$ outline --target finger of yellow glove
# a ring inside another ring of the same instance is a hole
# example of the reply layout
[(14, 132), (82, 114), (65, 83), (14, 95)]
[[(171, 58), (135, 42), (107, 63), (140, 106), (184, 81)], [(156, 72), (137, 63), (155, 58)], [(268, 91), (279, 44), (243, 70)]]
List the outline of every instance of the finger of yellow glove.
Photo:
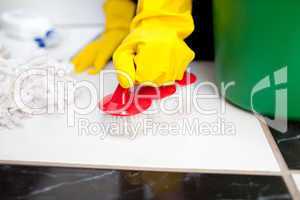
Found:
[(84, 71), (89, 67), (90, 67), (94, 60), (96, 55), (97, 50), (95, 45), (93, 44), (95, 43), (91, 43), (82, 50), (73, 58), (71, 62), (73, 63), (74, 67), (76, 73), (80, 73)]
[(135, 70), (134, 57), (134, 53), (129, 49), (126, 50), (122, 48), (120, 48), (114, 53), (113, 58), (113, 63), (117, 71), (117, 75), (120, 85), (124, 88), (130, 88), (134, 86), (135, 80)]
[(107, 62), (107, 59), (105, 58), (101, 55), (99, 55), (94, 62), (93, 67), (89, 68), (87, 72), (89, 73), (87, 74), (93, 75), (97, 74), (103, 69)]
[(175, 74), (175, 80), (181, 80), (183, 77), (184, 73), (186, 70), (188, 66), (193, 60), (195, 56), (194, 50), (193, 52), (184, 41), (178, 39), (176, 51), (174, 53), (174, 58), (177, 58), (176, 62), (174, 64), (174, 68), (176, 69)]
[(102, 70), (105, 66), (109, 59), (112, 57), (113, 53), (117, 48), (128, 33), (126, 30), (112, 30), (105, 33), (104, 33), (97, 43), (98, 50), (97, 55), (93, 61), (93, 65), (90, 69), (89, 67), (88, 73), (92, 75), (96, 74)]

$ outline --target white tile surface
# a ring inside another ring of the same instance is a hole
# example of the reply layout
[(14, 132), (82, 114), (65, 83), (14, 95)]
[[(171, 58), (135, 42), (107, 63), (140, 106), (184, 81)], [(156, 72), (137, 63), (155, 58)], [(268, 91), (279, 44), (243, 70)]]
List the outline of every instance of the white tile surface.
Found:
[[(104, 120), (105, 116), (101, 114), (96, 106), (92, 113), (86, 115), (76, 116), (76, 125), (68, 128), (66, 115), (46, 117), (37, 117), (26, 121), (24, 128), (0, 132), (0, 160), (31, 162), (57, 163), (103, 167), (107, 166), (133, 168), (157, 168), (187, 170), (194, 169), (264, 171), (280, 171), (278, 166), (257, 119), (251, 115), (226, 103), (226, 111), (221, 117), (228, 123), (232, 123), (236, 130), (235, 135), (228, 136), (220, 135), (208, 135), (203, 133), (198, 135), (156, 135), (140, 136), (133, 140), (127, 138), (109, 136), (103, 139), (98, 135), (83, 135), (79, 133), (78, 119), (87, 119), (92, 123), (98, 123)], [(60, 49), (51, 53), (57, 57), (66, 58), (82, 45), (90, 37), (95, 33), (95, 29), (86, 31), (91, 35), (84, 37), (84, 30), (75, 30), (69, 31), (69, 37)], [(167, 122), (171, 124), (179, 124), (184, 119), (190, 120), (197, 119), (202, 123), (211, 123), (218, 119), (219, 114), (207, 115), (201, 114), (194, 111), (189, 115), (176, 114), (171, 116), (159, 113), (151, 117), (155, 122)], [(211, 80), (213, 76), (213, 65), (208, 63), (193, 63), (192, 69), (198, 76), (199, 84), (207, 80)], [(209, 99), (200, 98), (199, 103), (202, 108), (219, 108), (220, 102), (219, 98)], [(104, 83), (105, 93), (113, 90), (118, 82), (112, 77)], [(99, 76), (92, 76), (82, 75), (77, 79), (88, 80), (96, 85), (99, 93)], [(212, 94), (214, 90), (206, 85), (200, 88), (199, 94)], [(81, 99), (82, 104), (89, 101), (88, 95)], [(182, 90), (189, 94), (187, 88)]]
[(300, 191), (300, 174), (293, 174), (292, 177), (293, 177), (296, 184), (298, 190)]

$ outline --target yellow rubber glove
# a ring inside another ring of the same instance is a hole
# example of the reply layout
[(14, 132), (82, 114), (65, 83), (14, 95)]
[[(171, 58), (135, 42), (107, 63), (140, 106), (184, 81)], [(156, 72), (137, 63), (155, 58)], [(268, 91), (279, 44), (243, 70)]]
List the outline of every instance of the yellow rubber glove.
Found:
[(184, 39), (190, 35), (194, 29), (193, 19), (191, 13), (191, 0), (140, 0), (138, 4), (137, 16), (133, 20), (131, 26), (130, 33), (114, 53), (113, 60), (116, 69), (125, 73), (130, 77), (131, 81), (125, 76), (119, 73), (118, 78), (122, 87), (127, 88), (132, 87), (134, 83), (161, 86), (159, 85), (170, 84), (177, 80), (181, 80), (188, 64), (194, 59), (194, 52), (185, 44)]
[(104, 5), (104, 12), (106, 17), (106, 21), (105, 30), (100, 37), (93, 41), (80, 51), (72, 60), (75, 67), (75, 72), (80, 73), (87, 69), (89, 74), (95, 74), (99, 72), (105, 65), (112, 56), (114, 51), (120, 44), (124, 38), (128, 35), (130, 23), (132, 20), (136, 12), (136, 4), (131, 0), (107, 0)]

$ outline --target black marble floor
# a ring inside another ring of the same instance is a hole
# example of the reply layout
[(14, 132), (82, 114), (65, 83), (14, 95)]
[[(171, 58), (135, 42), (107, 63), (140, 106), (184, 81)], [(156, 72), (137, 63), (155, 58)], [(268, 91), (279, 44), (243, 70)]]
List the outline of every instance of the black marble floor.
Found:
[(271, 128), (270, 129), (274, 138), (275, 139), (280, 150), (289, 168), (292, 169), (300, 170), (300, 122), (294, 122), (290, 121), (289, 123), (288, 121), (288, 130), (286, 133), (282, 133)]
[(139, 172), (86, 169), (77, 169), (46, 167), (30, 167), (22, 166), (0, 165), (0, 200), (68, 200), (109, 200), (113, 199), (136, 200), (150, 199), (165, 200), (186, 200), (255, 200), (292, 199), (281, 177), (273, 176), (228, 175), (207, 174), (150, 172), (139, 171)]

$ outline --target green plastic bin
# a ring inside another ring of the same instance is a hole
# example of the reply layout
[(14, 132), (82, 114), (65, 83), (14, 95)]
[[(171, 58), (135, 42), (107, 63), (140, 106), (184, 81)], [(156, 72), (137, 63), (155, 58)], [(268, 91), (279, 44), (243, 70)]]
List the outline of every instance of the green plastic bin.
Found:
[(261, 114), (276, 117), (285, 117), (285, 107), (288, 118), (292, 120), (300, 120), (300, 83), (300, 0), (277, 1), (271, 0), (214, 0), (214, 24), (216, 56), (217, 79), (219, 84), (226, 84), (234, 81), (235, 85), (228, 88), (225, 95), (227, 100), (236, 105), (244, 109), (257, 112)]

